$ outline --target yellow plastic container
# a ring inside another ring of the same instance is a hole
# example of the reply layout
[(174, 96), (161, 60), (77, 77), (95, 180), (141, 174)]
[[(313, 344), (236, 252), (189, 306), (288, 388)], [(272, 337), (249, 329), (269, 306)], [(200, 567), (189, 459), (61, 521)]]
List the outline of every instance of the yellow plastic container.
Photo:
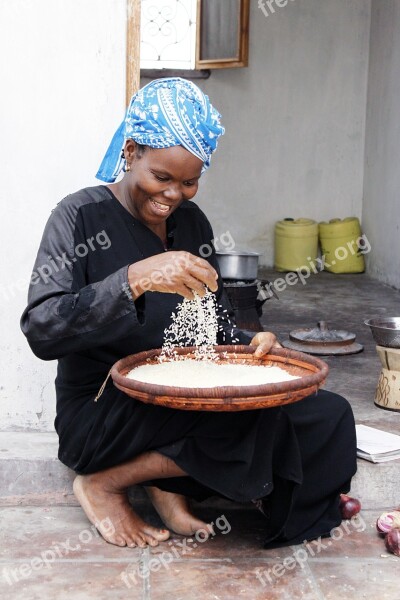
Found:
[(361, 235), (361, 228), (358, 218), (354, 217), (342, 219), (333, 219), (328, 222), (323, 222), (319, 223), (319, 233), (322, 255), (324, 259), (324, 269), (333, 273), (359, 273), (364, 272), (365, 268), (364, 256), (360, 253), (359, 242)]
[(297, 219), (287, 219), (279, 221), (275, 224), (274, 249), (275, 251), (275, 268), (279, 271), (296, 271), (306, 267), (310, 268), (310, 264), (314, 263), (318, 255), (318, 226), (317, 222), (311, 219), (303, 218)]

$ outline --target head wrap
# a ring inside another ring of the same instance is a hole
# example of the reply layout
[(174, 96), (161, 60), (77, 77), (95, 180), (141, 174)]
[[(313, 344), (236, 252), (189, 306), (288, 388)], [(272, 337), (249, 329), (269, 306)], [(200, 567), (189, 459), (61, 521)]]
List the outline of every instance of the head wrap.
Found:
[(199, 158), (203, 163), (203, 171), (209, 167), (211, 156), (217, 146), (218, 138), (225, 132), (220, 122), (220, 114), (211, 104), (207, 96), (192, 82), (177, 77), (154, 80), (140, 90), (132, 97), (123, 122), (115, 133), (95, 178), (108, 182), (114, 182), (123, 166), (122, 150), (126, 139), (132, 139), (138, 143), (153, 148), (165, 148), (180, 145)]

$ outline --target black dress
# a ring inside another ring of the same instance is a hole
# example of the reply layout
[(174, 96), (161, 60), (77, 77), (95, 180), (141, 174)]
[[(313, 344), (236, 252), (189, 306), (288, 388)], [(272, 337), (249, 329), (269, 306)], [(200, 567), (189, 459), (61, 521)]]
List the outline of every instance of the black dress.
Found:
[[(181, 297), (173, 294), (145, 293), (134, 303), (127, 283), (128, 264), (165, 251), (162, 242), (152, 231), (126, 211), (106, 185), (82, 190), (67, 197), (57, 205), (46, 226), (32, 276), (27, 307), (22, 316), (21, 326), (34, 353), (43, 360), (59, 359), (56, 383), (57, 411), (55, 425), (59, 438), (59, 459), (78, 473), (87, 474), (119, 464), (151, 449), (172, 458), (189, 476), (153, 481), (158, 487), (202, 499), (211, 495), (218, 495), (240, 502), (255, 500), (266, 516), (266, 546), (300, 542), (326, 534), (340, 523), (339, 494), (349, 490), (351, 478), (357, 469), (354, 420), (350, 406), (343, 397), (324, 391), (287, 407), (232, 413), (216, 413), (176, 410), (145, 404), (130, 398), (115, 388), (110, 380), (97, 403), (94, 399), (112, 364), (126, 355), (162, 346), (164, 329), (170, 324), (170, 317)], [(207, 219), (194, 202), (186, 201), (167, 220), (168, 248), (205, 256), (212, 250), (212, 230)], [(219, 343), (249, 342), (249, 337), (231, 326), (224, 314), (233, 317), (221, 283), (217, 295), (221, 307)], [(217, 269), (214, 251), (207, 260)]]

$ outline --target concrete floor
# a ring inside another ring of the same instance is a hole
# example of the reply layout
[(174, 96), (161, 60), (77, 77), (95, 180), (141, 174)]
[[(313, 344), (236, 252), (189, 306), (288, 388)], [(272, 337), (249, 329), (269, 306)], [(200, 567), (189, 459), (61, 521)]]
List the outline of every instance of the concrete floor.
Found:
[[(357, 423), (363, 422), (372, 426), (382, 427), (394, 433), (400, 433), (400, 413), (395, 413), (374, 407), (373, 400), (381, 366), (376, 351), (376, 345), (372, 337), (369, 327), (364, 325), (364, 321), (374, 316), (398, 316), (400, 312), (400, 293), (371, 279), (364, 274), (354, 275), (335, 275), (324, 271), (307, 279), (305, 285), (298, 283), (278, 293), (279, 301), (274, 298), (268, 300), (264, 305), (262, 324), (265, 330), (271, 330), (283, 340), (287, 340), (291, 330), (302, 327), (316, 327), (319, 320), (326, 320), (330, 329), (343, 329), (356, 334), (356, 341), (364, 346), (363, 352), (355, 355), (322, 357), (329, 364), (330, 372), (325, 388), (341, 394), (351, 402)], [(272, 282), (286, 274), (264, 269), (262, 276)]]
[[(257, 511), (216, 502), (199, 508), (203, 516), (219, 523), (218, 535), (206, 542), (177, 536), (155, 549), (126, 549), (108, 545), (97, 535), (79, 507), (71, 505), (70, 489), (64, 492), (65, 501), (40, 502), (40, 489), (32, 490), (32, 501), (22, 485), (18, 494), (18, 486), (29, 470), (29, 459), (24, 458), (18, 463), (8, 460), (9, 469), (2, 467), (0, 454), (0, 471), (6, 479), (14, 472), (13, 483), (5, 486), (15, 494), (3, 496), (0, 512), (0, 596), (9, 600), (123, 599), (162, 600), (230, 600), (235, 597), (250, 600), (291, 599), (323, 600), (343, 598), (350, 600), (368, 599), (397, 600), (399, 596), (398, 574), (400, 559), (386, 553), (384, 543), (375, 530), (375, 521), (382, 510), (391, 508), (394, 502), (400, 503), (400, 492), (396, 497), (400, 471), (400, 461), (394, 461), (384, 467), (360, 461), (359, 495), (368, 498), (359, 517), (345, 522), (333, 532), (333, 538), (301, 546), (266, 551), (262, 548), (263, 518)], [(400, 414), (385, 411), (374, 406), (373, 399), (380, 367), (371, 335), (363, 320), (376, 314), (399, 315), (400, 293), (371, 280), (364, 275), (344, 276), (321, 273), (310, 278), (305, 286), (298, 284), (281, 292), (279, 302), (273, 298), (265, 303), (262, 321), (264, 328), (275, 332), (284, 340), (291, 329), (301, 326), (313, 326), (323, 318), (330, 326), (353, 331), (366, 350), (358, 355), (326, 358), (331, 372), (325, 387), (344, 394), (352, 403), (357, 421), (371, 424), (400, 434)], [(148, 503), (141, 503), (138, 511), (153, 524), (160, 523)], [(51, 471), (46, 485), (57, 490), (59, 472)], [(282, 276), (269, 271), (262, 274), (270, 280)], [(32, 458), (31, 469), (35, 473), (36, 461)], [(366, 487), (375, 489), (369, 497)], [(55, 491), (52, 498), (62, 498)], [(43, 492), (47, 489), (42, 478)]]

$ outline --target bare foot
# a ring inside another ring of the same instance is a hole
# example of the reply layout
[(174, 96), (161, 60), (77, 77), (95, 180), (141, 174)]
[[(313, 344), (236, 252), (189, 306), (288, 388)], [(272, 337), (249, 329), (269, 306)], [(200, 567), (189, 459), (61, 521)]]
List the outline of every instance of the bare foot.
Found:
[(190, 512), (188, 500), (185, 496), (164, 491), (152, 486), (146, 486), (146, 490), (154, 506), (165, 525), (176, 533), (186, 536), (192, 535), (200, 531), (204, 540), (214, 533), (212, 525), (206, 523), (198, 518)]
[(80, 503), (88, 518), (96, 527), (106, 541), (117, 546), (142, 547), (149, 546), (157, 546), (159, 542), (168, 539), (170, 535), (169, 531), (155, 528), (144, 522), (131, 508), (125, 491), (111, 490), (100, 473), (91, 475), (77, 476), (73, 484), (74, 494)]

